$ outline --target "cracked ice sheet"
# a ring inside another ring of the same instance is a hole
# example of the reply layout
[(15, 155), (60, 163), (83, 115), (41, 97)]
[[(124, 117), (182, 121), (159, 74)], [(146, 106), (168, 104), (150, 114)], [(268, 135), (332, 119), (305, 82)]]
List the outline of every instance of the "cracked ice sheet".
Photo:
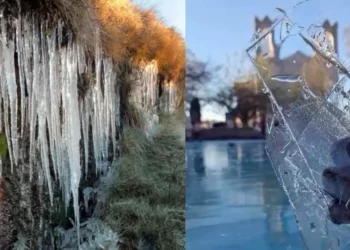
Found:
[[(310, 250), (349, 249), (350, 243), (349, 235), (350, 231), (350, 225), (335, 225), (328, 218), (328, 209), (331, 199), (323, 193), (322, 174), (324, 169), (333, 166), (330, 154), (332, 143), (350, 134), (349, 98), (345, 93), (350, 89), (349, 73), (347, 69), (335, 53), (331, 36), (318, 25), (324, 14), (319, 8), (320, 4), (325, 9), (324, 1), (305, 1), (290, 12), (281, 11), (284, 16), (273, 24), (271, 29), (263, 30), (259, 33), (254, 35), (255, 39), (247, 51), (260, 77), (264, 82), (264, 92), (270, 96), (274, 116), (268, 121), (268, 129), (267, 152), (279, 180), (283, 186), (295, 211), (298, 224), (305, 248)], [(278, 60), (274, 57), (279, 51), (267, 51), (268, 44), (272, 37), (281, 46), (289, 43), (298, 47), (294, 56)], [(318, 10), (314, 14), (302, 19), (297, 15), (314, 5)]]

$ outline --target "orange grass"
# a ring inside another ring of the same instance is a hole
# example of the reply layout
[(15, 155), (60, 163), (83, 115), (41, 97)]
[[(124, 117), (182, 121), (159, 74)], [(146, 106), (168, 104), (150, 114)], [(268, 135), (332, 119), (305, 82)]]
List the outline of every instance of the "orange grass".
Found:
[(185, 45), (183, 37), (173, 28), (165, 25), (159, 15), (153, 9), (143, 9), (139, 6), (130, 0), (21, 0), (23, 11), (32, 9), (45, 15), (49, 14), (53, 18), (57, 17), (62, 18), (69, 27), (74, 33), (77, 39), (85, 43), (90, 50), (93, 51), (96, 39), (96, 31), (99, 30), (104, 51), (113, 57), (116, 62), (126, 60), (130, 60), (137, 65), (142, 61), (147, 62), (153, 60), (157, 60), (159, 68), (159, 72), (165, 76), (166, 80), (177, 80), (179, 76), (185, 67)]
[(181, 70), (185, 67), (185, 47), (184, 40), (179, 33), (172, 28), (166, 26), (153, 10), (142, 9), (128, 0), (95, 0), (94, 3), (102, 30), (104, 35), (103, 44), (107, 53), (117, 60), (121, 58), (131, 58), (135, 63), (139, 63), (145, 61), (157, 60), (159, 66), (159, 70), (167, 79), (177, 79)]

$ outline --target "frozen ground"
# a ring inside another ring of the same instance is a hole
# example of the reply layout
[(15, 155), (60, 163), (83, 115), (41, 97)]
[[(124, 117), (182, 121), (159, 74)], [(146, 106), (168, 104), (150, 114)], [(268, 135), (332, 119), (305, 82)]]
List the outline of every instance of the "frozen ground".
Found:
[(265, 142), (209, 141), (211, 142), (187, 142), (186, 203), (186, 249), (193, 250), (225, 250), (299, 250), (303, 249), (293, 212), (285, 195), (268, 160), (264, 150)]

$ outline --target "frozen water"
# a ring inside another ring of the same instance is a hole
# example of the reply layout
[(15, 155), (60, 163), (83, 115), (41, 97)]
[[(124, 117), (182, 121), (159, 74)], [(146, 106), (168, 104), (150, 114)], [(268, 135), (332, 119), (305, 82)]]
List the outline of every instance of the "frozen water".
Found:
[(146, 126), (147, 133), (152, 133), (152, 129), (157, 122), (158, 122), (157, 111), (156, 109), (158, 105), (160, 106), (162, 111), (169, 113), (174, 112), (176, 109), (178, 100), (177, 97), (176, 84), (172, 81), (164, 81), (163, 86), (163, 92), (160, 97), (159, 89), (158, 70), (157, 62), (155, 61), (149, 63), (144, 63), (142, 67), (137, 69), (134, 69), (133, 74), (133, 88), (130, 96), (130, 100), (140, 109), (142, 110), (145, 117), (148, 123)]
[(164, 97), (165, 95), (164, 102), (164, 107), (165, 111), (170, 112), (172, 112), (176, 110), (177, 102), (178, 102), (177, 97), (177, 92), (175, 84), (173, 81), (169, 81), (171, 82), (167, 82), (165, 86), (165, 90)]
[(287, 82), (291, 83), (300, 82), (302, 81), (301, 76), (297, 75), (275, 75), (277, 76), (273, 76), (272, 75), (271, 80), (273, 80), (281, 82)]
[[(72, 40), (72, 34), (67, 33), (68, 41), (62, 47), (63, 27), (61, 22), (54, 27), (49, 29), (47, 23), (40, 23), (33, 17), (29, 16), (25, 18), (20, 18), (10, 23), (5, 18), (0, 19), (1, 32), (0, 49), (0, 91), (0, 104), (3, 108), (1, 115), (4, 119), (4, 125), (12, 167), (21, 167), (24, 174), (29, 172), (32, 182), (34, 174), (39, 177), (38, 181), (46, 185), (49, 191), (51, 202), (53, 202), (53, 181), (58, 180), (62, 189), (66, 206), (68, 206), (72, 195), (75, 213), (75, 224), (79, 229), (79, 203), (78, 190), (82, 173), (80, 140), (83, 140), (85, 168), (85, 176), (87, 172), (89, 146), (89, 129), (90, 123), (92, 128), (95, 162), (96, 169), (99, 173), (103, 161), (107, 161), (107, 156), (110, 149), (109, 141), (112, 141), (112, 152), (117, 152), (117, 127), (119, 123), (119, 92), (115, 89), (116, 73), (113, 69), (113, 61), (103, 55), (97, 42), (95, 59), (96, 65), (96, 83), (91, 76), (83, 87), (88, 89), (84, 95), (79, 93), (78, 86), (79, 78), (84, 74), (90, 76), (94, 75), (91, 63), (86, 64), (85, 47)], [(20, 147), (29, 141), (29, 152)], [(29, 157), (29, 168), (25, 163)], [(17, 72), (19, 77), (17, 86), (16, 79)]]
[(95, 190), (91, 187), (86, 187), (86, 189), (85, 187), (83, 191), (84, 199), (84, 204), (86, 213), (88, 213), (88, 203), (90, 200), (94, 191)]
[[(72, 198), (75, 215), (75, 224), (79, 238), (80, 221), (78, 192), (81, 178), (88, 176), (88, 166), (94, 166), (97, 175), (105, 174), (109, 168), (109, 162), (116, 159), (119, 146), (118, 142), (120, 122), (120, 94), (118, 86), (116, 64), (103, 53), (97, 33), (96, 38), (96, 46), (88, 58), (86, 53), (87, 49), (84, 45), (73, 39), (73, 34), (66, 30), (63, 23), (49, 24), (29, 14), (25, 16), (19, 11), (19, 17), (8, 20), (0, 11), (0, 133), (6, 133), (7, 142), (12, 171), (20, 167), (21, 180), (28, 175), (31, 182), (37, 182), (40, 186), (40, 192), (47, 187), (52, 205), (54, 200), (54, 190), (57, 181), (62, 191), (62, 196), (67, 209)], [(133, 91), (129, 97), (149, 118), (149, 130), (158, 120), (153, 109), (159, 105), (158, 86), (158, 64), (154, 61), (143, 65), (132, 74), (134, 82)], [(175, 83), (165, 82), (162, 105), (165, 112), (173, 112), (178, 102)], [(85, 208), (91, 196), (92, 190), (84, 189)], [(99, 207), (94, 213), (102, 211), (102, 204), (105, 199), (99, 191)], [(3, 173), (2, 160), (0, 156), (0, 177)]]
[[(131, 99), (137, 106), (146, 111), (153, 109), (158, 103), (159, 101), (163, 102), (161, 103), (162, 109), (166, 112), (173, 112), (175, 109), (178, 101), (177, 98), (176, 84), (172, 81), (164, 81), (163, 85), (164, 85), (161, 97), (159, 91), (158, 68), (157, 63), (158, 62), (154, 61), (145, 65), (139, 69), (135, 69), (133, 75), (135, 80), (135, 85), (131, 94)], [(160, 96), (161, 100), (158, 100)]]
[[(295, 52), (286, 57), (265, 58), (258, 48), (264, 39), (268, 39), (268, 34), (265, 33), (257, 38), (247, 51), (256, 68), (258, 73), (264, 84), (265, 92), (269, 95), (274, 115), (268, 125), (267, 151), (274, 169), (295, 211), (300, 232), (306, 249), (313, 250), (328, 250), (349, 249), (350, 243), (349, 235), (350, 231), (350, 225), (348, 219), (350, 212), (347, 207), (349, 182), (349, 171), (350, 161), (344, 156), (345, 146), (338, 141), (350, 136), (350, 117), (349, 72), (344, 62), (340, 60), (335, 50), (334, 41), (327, 30), (311, 22), (306, 24), (304, 19), (298, 19), (295, 14), (306, 2), (290, 12), (284, 12), (285, 16), (273, 24), (269, 32), (276, 37), (283, 31), (283, 42), (302, 45)], [(289, 34), (281, 29), (281, 23), (288, 18), (289, 29), (297, 32)], [(317, 5), (320, 1), (307, 1)]]
[(134, 104), (140, 108), (146, 110), (148, 110), (156, 105), (156, 98), (158, 93), (157, 88), (158, 69), (156, 60), (148, 64), (144, 63), (140, 69), (134, 69), (133, 75), (134, 81), (133, 91), (130, 97)]

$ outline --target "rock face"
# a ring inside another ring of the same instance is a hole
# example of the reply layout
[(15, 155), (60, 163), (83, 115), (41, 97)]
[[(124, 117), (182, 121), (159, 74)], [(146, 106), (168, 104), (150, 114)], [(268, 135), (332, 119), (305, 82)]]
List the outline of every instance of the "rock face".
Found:
[(5, 190), (5, 182), (4, 180), (0, 178), (0, 249), (6, 249), (10, 243), (12, 239), (12, 224), (10, 220), (10, 204), (6, 201)]

